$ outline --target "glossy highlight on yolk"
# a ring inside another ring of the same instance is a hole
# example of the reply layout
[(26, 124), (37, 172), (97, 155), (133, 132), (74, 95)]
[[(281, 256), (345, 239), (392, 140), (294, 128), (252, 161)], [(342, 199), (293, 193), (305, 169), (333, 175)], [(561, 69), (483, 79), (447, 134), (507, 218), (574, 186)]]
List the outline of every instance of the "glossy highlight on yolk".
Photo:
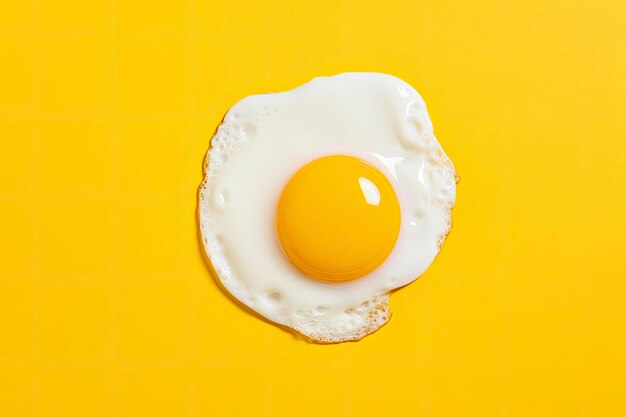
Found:
[(279, 200), (276, 219), (278, 236), (283, 252), (295, 266), (312, 278), (328, 282), (342, 282), (357, 279), (376, 269), (387, 257), (395, 245), (400, 228), (400, 208), (392, 185), (378, 169), (366, 162), (350, 156), (336, 155), (314, 160), (299, 170), (286, 185)]

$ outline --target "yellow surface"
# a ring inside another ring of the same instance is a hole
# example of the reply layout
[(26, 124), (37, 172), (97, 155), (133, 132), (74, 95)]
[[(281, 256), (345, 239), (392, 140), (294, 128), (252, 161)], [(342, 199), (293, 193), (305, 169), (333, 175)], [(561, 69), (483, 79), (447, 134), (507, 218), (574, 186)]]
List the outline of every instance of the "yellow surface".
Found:
[[(626, 415), (626, 302), (625, 211), (626, 4), (621, 1), (329, 1), (316, 2), (152, 1), (32, 1), (4, 1), (0, 15), (0, 198), (2, 213), (0, 240), (0, 416), (347, 416), (518, 417), (622, 416)], [(196, 228), (196, 189), (201, 180), (201, 162), (211, 134), (228, 107), (247, 94), (290, 89), (317, 75), (359, 70), (391, 72), (418, 88), (429, 106), (436, 133), (461, 175), (453, 232), (438, 259), (420, 280), (392, 296), (393, 317), (387, 326), (360, 342), (329, 346), (311, 345), (243, 311), (219, 290), (202, 259)]]
[[(400, 226), (400, 207), (392, 185), (383, 173), (368, 163), (353, 157), (342, 155), (335, 155), (318, 159), (301, 168), (287, 183), (279, 200), (276, 219), (278, 237), (283, 251), (295, 266), (311, 277), (324, 281), (333, 282), (349, 281), (363, 276), (377, 268), (387, 257), (396, 243)], [(377, 204), (367, 201), (361, 184), (363, 178), (379, 192)]]

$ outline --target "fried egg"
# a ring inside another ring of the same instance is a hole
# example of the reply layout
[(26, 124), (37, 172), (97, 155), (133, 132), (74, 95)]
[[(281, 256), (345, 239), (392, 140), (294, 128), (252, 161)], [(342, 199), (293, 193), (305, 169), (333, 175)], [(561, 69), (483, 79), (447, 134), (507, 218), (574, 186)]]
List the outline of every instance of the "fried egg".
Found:
[(273, 322), (291, 328), (315, 342), (332, 343), (357, 340), (377, 330), (390, 319), (389, 293), (417, 279), (434, 260), (451, 228), (451, 211), (455, 203), (457, 175), (453, 165), (436, 139), (424, 101), (414, 88), (396, 77), (375, 73), (346, 73), (330, 77), (319, 77), (291, 91), (245, 97), (228, 111), (211, 140), (204, 166), (205, 176), (199, 191), (199, 220), (204, 248), (214, 270), (225, 290), (251, 309)]

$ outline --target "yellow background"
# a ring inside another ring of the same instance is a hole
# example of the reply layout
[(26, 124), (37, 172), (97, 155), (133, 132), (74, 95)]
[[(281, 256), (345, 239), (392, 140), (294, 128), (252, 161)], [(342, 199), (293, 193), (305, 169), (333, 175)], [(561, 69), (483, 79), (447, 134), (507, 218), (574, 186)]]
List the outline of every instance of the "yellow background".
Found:
[[(626, 415), (626, 312), (625, 209), (626, 7), (622, 1), (313, 1), (55, 1), (6, 1), (0, 14), (0, 207), (0, 415), (5, 416), (480, 416), (535, 417)], [(196, 228), (196, 192), (210, 135), (229, 106), (248, 94), (290, 89), (316, 76), (346, 71), (375, 71), (395, 74), (416, 87), (428, 103), (436, 133), (461, 175), (453, 231), (440, 256), (420, 280), (392, 296), (393, 319), (382, 330), (357, 343), (328, 346), (311, 345), (244, 312), (219, 291), (202, 259)]]

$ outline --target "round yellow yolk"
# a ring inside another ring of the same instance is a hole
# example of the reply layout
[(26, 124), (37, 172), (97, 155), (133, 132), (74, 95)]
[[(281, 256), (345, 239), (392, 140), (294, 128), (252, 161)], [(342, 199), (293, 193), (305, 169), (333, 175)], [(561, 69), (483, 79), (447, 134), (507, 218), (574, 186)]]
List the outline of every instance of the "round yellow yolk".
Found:
[(349, 281), (363, 276), (377, 268), (387, 257), (395, 245), (400, 228), (400, 209), (393, 187), (385, 176), (372, 165), (353, 157), (338, 155), (317, 159), (300, 169), (286, 185), (280, 198), (277, 211), (277, 231), (282, 250), (294, 265), (309, 276), (322, 281), (333, 282)]

